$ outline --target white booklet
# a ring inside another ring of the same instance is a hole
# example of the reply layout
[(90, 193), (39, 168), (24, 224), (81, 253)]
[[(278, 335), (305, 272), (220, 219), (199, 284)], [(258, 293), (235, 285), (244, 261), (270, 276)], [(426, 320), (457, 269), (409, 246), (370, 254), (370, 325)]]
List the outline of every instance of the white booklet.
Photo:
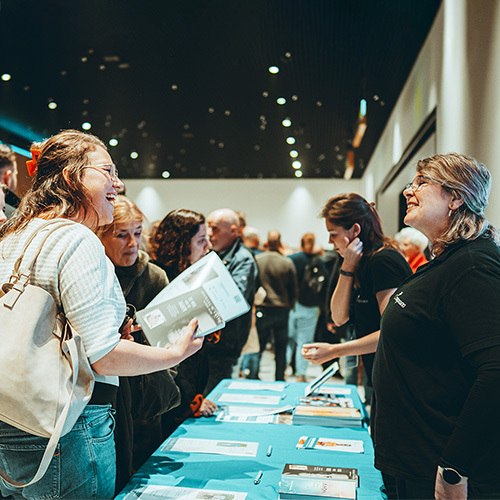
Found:
[(203, 336), (223, 328), (227, 322), (249, 311), (250, 307), (246, 300), (219, 257), (215, 252), (210, 252), (179, 275), (151, 301), (145, 309), (137, 312), (137, 319), (142, 328), (147, 339), (152, 346), (166, 347), (173, 344), (189, 321), (194, 318), (200, 320), (196, 336)]
[(204, 453), (237, 456), (256, 457), (259, 444), (258, 442), (248, 442), (224, 440), (197, 439), (191, 438), (169, 438), (160, 448), (161, 451), (175, 451), (187, 453)]
[(148, 486), (136, 488), (127, 494), (123, 500), (134, 500), (138, 499), (145, 500), (166, 500), (170, 499), (189, 500), (245, 500), (248, 493), (206, 489), (200, 489), (183, 487), (160, 485), (148, 485)]
[(337, 361), (335, 361), (308, 385), (306, 387), (304, 393), (305, 396), (308, 396), (318, 391), (322, 384), (332, 377), (335, 373), (339, 371), (339, 365)]

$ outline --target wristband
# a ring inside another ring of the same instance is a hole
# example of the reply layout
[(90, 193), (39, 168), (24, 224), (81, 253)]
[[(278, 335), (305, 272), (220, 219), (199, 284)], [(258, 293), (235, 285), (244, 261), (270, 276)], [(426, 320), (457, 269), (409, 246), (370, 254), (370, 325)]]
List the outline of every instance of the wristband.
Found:
[(355, 274), (353, 272), (345, 271), (342, 269), (340, 269), (340, 274), (344, 276), (351, 277), (355, 278)]

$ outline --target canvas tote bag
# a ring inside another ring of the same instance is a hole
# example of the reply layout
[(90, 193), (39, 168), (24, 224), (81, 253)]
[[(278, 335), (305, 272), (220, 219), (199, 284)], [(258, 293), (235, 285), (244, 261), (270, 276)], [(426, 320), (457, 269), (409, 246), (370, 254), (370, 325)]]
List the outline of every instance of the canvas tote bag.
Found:
[[(49, 293), (39, 287), (30, 284), (30, 275), (35, 262), (48, 236), (63, 227), (75, 222), (58, 220), (45, 223), (31, 235), (24, 247), (22, 255), (17, 259), (9, 282), (2, 285), (0, 295), (0, 420), (33, 435), (49, 438), (48, 444), (37, 472), (29, 483), (18, 483), (0, 468), (0, 477), (13, 486), (22, 487), (33, 484), (42, 478), (50, 463), (60, 437), (71, 430), (90, 399), (94, 383), (94, 378), (80, 336), (73, 330)], [(21, 267), (26, 250), (36, 236), (47, 228), (45, 236), (31, 261)]]

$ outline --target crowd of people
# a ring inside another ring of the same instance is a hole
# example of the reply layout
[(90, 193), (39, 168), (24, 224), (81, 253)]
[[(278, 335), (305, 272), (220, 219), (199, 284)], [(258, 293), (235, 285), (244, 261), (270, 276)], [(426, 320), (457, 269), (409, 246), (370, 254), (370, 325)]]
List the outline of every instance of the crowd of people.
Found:
[[(207, 397), (218, 383), (238, 371), (249, 378), (258, 378), (261, 356), (271, 343), (275, 358), (275, 380), (284, 380), (290, 363), (298, 381), (305, 382), (308, 363), (327, 365), (341, 356), (361, 356), (371, 403), (371, 430), (375, 448), (375, 465), (382, 473), (388, 499), (431, 499), (500, 498), (500, 462), (497, 458), (500, 432), (490, 424), (500, 404), (493, 394), (500, 380), (500, 255), (497, 232), (484, 216), (492, 180), (486, 167), (473, 158), (459, 154), (437, 155), (417, 162), (415, 179), (402, 191), (407, 201), (406, 228), (392, 238), (386, 235), (374, 205), (355, 192), (331, 197), (320, 212), (334, 249), (319, 253), (313, 233), (305, 233), (296, 252), (285, 250), (279, 231), (272, 229), (261, 247), (257, 230), (246, 225), (244, 215), (226, 207), (206, 215), (184, 208), (171, 210), (146, 236), (147, 220), (138, 206), (122, 194), (124, 186), (104, 143), (90, 134), (67, 129), (33, 147), (29, 170), (34, 182), (21, 199), (15, 195), (17, 167), (12, 151), (0, 145), (0, 279), (6, 283), (28, 238), (44, 239), (37, 231), (47, 221), (71, 221), (64, 230), (48, 236), (36, 261), (30, 281), (50, 293), (64, 316), (81, 337), (96, 380), (91, 400), (72, 429), (61, 437), (57, 453), (42, 480), (23, 488), (0, 479), (2, 496), (16, 498), (112, 498), (170, 433), (187, 417), (212, 417), (219, 407)], [(134, 317), (172, 280), (211, 251), (217, 253), (251, 308), (247, 313), (228, 322), (223, 329), (204, 338), (196, 338), (197, 319), (193, 319), (170, 348), (151, 347)], [(47, 441), (0, 420), (0, 466), (20, 483), (28, 483), (36, 472)]]

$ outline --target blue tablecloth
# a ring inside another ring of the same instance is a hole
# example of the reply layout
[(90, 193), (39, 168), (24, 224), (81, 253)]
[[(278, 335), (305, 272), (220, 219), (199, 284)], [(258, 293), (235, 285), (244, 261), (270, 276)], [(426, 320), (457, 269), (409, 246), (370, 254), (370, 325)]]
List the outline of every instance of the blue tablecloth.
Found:
[[(339, 467), (358, 468), (359, 486), (356, 497), (360, 500), (370, 500), (383, 499), (381, 474), (373, 466), (374, 449), (366, 426), (359, 428), (343, 428), (302, 425), (287, 425), (216, 422), (214, 418), (187, 419), (171, 436), (199, 439), (216, 439), (259, 442), (257, 456), (252, 458), (199, 453), (188, 453), (157, 450), (116, 498), (121, 499), (132, 489), (152, 484), (216, 490), (247, 492), (247, 500), (277, 499), (280, 477), (285, 463), (320, 465)], [(335, 451), (295, 449), (300, 436), (362, 440), (364, 444), (364, 454)], [(294, 405), (298, 396), (304, 395), (305, 383), (294, 383), (287, 386), (282, 393), (267, 391), (249, 391), (249, 394), (270, 395), (287, 394), (277, 406)], [(220, 393), (241, 393), (241, 390), (232, 390), (227, 388), (230, 381), (224, 379), (207, 398), (214, 400)], [(355, 386), (341, 385), (350, 389), (356, 407), (363, 407)], [(260, 484), (254, 485), (254, 479), (259, 471), (263, 472)], [(265, 455), (272, 444), (272, 453), (270, 457)]]

